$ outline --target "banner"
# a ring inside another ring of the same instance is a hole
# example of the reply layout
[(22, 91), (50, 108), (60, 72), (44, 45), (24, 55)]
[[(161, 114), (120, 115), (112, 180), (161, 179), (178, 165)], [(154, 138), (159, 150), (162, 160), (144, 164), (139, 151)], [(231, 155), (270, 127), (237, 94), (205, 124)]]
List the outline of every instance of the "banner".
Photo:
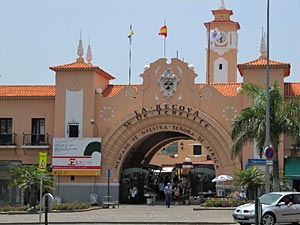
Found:
[(39, 152), (39, 171), (42, 172), (46, 172), (47, 162), (47, 153), (43, 152)]
[(71, 176), (69, 175), (88, 176), (100, 176), (101, 166), (101, 138), (84, 138), (80, 139), (74, 138), (54, 138), (53, 145), (52, 170), (54, 175)]

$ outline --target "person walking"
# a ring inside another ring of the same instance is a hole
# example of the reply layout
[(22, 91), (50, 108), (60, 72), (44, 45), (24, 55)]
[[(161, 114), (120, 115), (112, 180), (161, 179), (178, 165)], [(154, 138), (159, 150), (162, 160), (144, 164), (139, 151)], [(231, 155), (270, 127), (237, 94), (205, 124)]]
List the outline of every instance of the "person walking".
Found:
[(164, 189), (165, 185), (162, 179), (161, 182), (159, 184), (159, 197), (161, 200), (164, 199)]
[(166, 206), (168, 208), (170, 208), (170, 206), (172, 198), (172, 191), (173, 193), (172, 187), (170, 182), (168, 182), (164, 189), (165, 196)]

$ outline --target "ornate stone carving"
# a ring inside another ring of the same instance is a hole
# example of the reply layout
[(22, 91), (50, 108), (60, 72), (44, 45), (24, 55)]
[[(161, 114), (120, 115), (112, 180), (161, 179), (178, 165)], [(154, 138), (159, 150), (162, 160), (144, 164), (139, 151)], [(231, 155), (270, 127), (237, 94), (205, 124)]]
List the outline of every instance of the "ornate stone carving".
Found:
[(165, 97), (168, 98), (172, 97), (175, 90), (176, 92), (177, 90), (177, 84), (179, 81), (179, 80), (173, 72), (169, 69), (168, 69), (164, 72), (165, 73), (161, 75), (159, 80), (158, 81), (159, 85), (160, 83), (160, 91), (163, 92)]
[(126, 87), (125, 92), (125, 96), (128, 98), (132, 98), (136, 97), (136, 92), (137, 94), (136, 88), (131, 86), (127, 86), (129, 87)]
[(206, 99), (211, 97), (212, 96), (212, 92), (211, 87), (207, 87), (209, 86), (202, 88), (201, 93), (202, 98)]
[(102, 111), (101, 109), (100, 112), (100, 117), (104, 119), (102, 120), (112, 120), (110, 119), (114, 118), (114, 110), (110, 107), (103, 107)]

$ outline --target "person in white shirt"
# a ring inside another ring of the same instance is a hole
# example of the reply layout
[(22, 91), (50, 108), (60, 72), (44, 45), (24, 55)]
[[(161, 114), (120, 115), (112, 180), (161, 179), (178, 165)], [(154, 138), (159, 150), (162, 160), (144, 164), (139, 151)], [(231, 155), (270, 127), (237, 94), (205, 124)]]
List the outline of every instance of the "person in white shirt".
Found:
[(244, 190), (245, 189), (242, 189), (239, 195), (240, 197), (240, 199), (245, 199), (246, 198), (246, 194)]
[(164, 187), (165, 198), (166, 202), (166, 207), (169, 208), (170, 208), (170, 204), (172, 199), (172, 191), (173, 193), (172, 187), (170, 181), (169, 183), (168, 181), (167, 186)]

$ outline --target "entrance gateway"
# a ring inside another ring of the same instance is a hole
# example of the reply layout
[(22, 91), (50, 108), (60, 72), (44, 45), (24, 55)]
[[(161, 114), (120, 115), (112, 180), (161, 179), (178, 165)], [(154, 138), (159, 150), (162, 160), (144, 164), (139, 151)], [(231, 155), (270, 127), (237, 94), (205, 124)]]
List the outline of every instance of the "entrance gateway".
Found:
[[(234, 174), (236, 170), (240, 168), (240, 163), (237, 159), (232, 162), (230, 152), (223, 149), (230, 149), (231, 143), (231, 139), (223, 128), (218, 124), (214, 120), (204, 113), (189, 106), (170, 103), (163, 103), (137, 110), (127, 116), (128, 119), (111, 131), (103, 141), (103, 149), (108, 150), (103, 157), (112, 160), (115, 177), (115, 180), (120, 180), (122, 185), (122, 170), (126, 168), (142, 167), (144, 165), (149, 165), (152, 158), (164, 145), (177, 140), (188, 139), (192, 139), (201, 144), (208, 152), (214, 165), (217, 174), (221, 174), (223, 170), (230, 174)], [(126, 185), (120, 188), (120, 199), (122, 202), (122, 191), (126, 192), (130, 185)], [(143, 183), (138, 185), (144, 193)], [(138, 182), (144, 182), (140, 178)]]
[[(151, 157), (143, 157), (152, 155), (159, 149), (156, 147), (161, 147), (161, 141), (165, 144), (174, 140), (187, 139), (192, 139), (202, 144), (208, 151), (214, 163), (218, 174), (219, 170), (228, 171), (231, 175), (241, 164), (237, 161), (232, 162), (231, 158), (230, 151), (216, 151), (216, 149), (230, 149), (231, 144), (231, 139), (223, 128), (207, 115), (193, 108), (188, 106), (169, 103), (163, 103), (157, 105), (143, 108), (134, 112), (127, 116), (127, 120), (110, 132), (108, 134), (103, 141), (103, 149), (109, 150), (102, 157), (111, 159), (114, 163), (113, 168), (117, 171), (116, 175), (121, 173), (122, 165), (129, 162), (124, 162), (127, 156), (137, 143), (139, 148), (143, 148), (143, 144), (149, 142), (148, 139), (155, 135), (161, 134), (167, 137), (167, 140), (153, 140), (157, 143), (153, 143), (148, 150), (153, 152), (149, 152), (141, 157), (139, 162), (131, 162), (139, 165), (142, 163), (150, 163)], [(104, 168), (106, 163), (102, 163)]]

